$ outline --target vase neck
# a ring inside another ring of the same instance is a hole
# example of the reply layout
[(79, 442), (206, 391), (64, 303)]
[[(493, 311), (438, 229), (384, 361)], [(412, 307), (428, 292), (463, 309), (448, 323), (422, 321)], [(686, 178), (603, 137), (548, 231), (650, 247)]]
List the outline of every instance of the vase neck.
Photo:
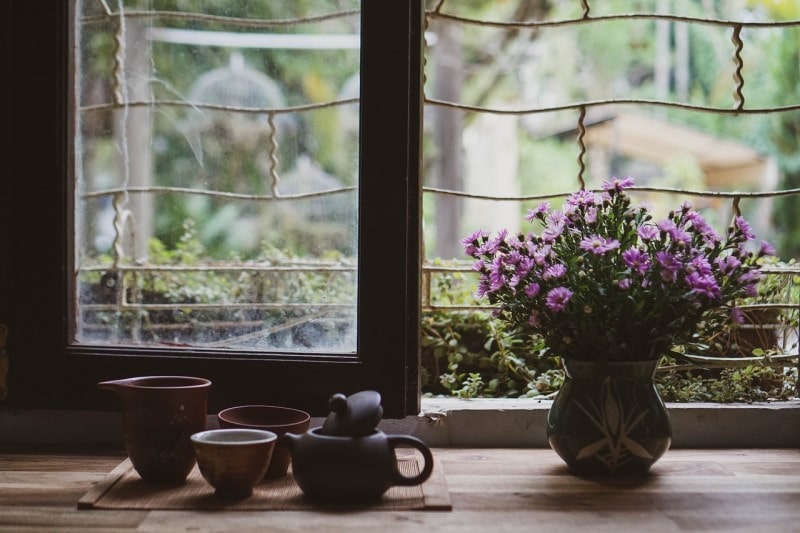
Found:
[(592, 361), (568, 359), (563, 359), (563, 366), (568, 377), (573, 378), (594, 378), (606, 376), (612, 376), (616, 379), (621, 380), (643, 381), (652, 380), (658, 365), (659, 359), (639, 361), (612, 362), (600, 361)]

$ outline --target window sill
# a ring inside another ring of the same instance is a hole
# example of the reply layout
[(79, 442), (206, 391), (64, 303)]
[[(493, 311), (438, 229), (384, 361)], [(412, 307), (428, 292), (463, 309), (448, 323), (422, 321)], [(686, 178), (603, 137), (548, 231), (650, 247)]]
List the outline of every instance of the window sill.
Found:
[[(544, 426), (550, 401), (489, 399), (469, 400), (423, 398), (421, 415), (397, 419), (384, 419), (379, 428), (388, 433), (415, 435), (433, 447), (520, 447), (539, 448), (548, 447)], [(800, 443), (800, 400), (784, 402), (750, 404), (668, 403), (673, 425), (673, 448), (760, 448), (797, 447)], [(121, 415), (117, 412), (6, 409), (0, 409), (0, 444), (121, 445)], [(323, 418), (313, 418), (312, 427), (321, 426)], [(209, 415), (209, 427), (216, 425), (216, 417)]]
[[(421, 423), (416, 426), (414, 433), (432, 446), (501, 447), (548, 447), (545, 429), (550, 401), (489, 399), (471, 400), (422, 399)], [(793, 447), (800, 444), (800, 399), (783, 402), (748, 404), (689, 403), (668, 403), (673, 429), (673, 448), (741, 447), (746, 448), (771, 447)]]

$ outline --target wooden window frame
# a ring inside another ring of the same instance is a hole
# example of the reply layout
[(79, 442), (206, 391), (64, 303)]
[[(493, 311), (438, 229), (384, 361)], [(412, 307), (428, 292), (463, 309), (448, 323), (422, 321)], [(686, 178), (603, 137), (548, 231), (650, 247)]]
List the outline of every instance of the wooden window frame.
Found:
[(194, 375), (212, 379), (209, 412), (235, 404), (272, 403), (304, 409), (319, 417), (326, 413), (329, 395), (373, 388), (382, 394), (385, 417), (396, 418), (419, 413), (419, 327), (421, 204), (422, 47), (423, 7), (421, 0), (392, 1), (362, 0), (361, 96), (358, 331), (356, 354), (233, 354), (201, 349), (117, 348), (76, 345), (71, 342), (68, 314), (72, 301), (72, 207), (71, 170), (72, 86), (71, 55), (74, 0), (44, 5), (34, 2), (5, 2), (6, 74), (5, 125), (11, 135), (4, 151), (8, 155), (0, 185), (0, 323), (9, 326), (8, 351), (10, 355), (7, 404), (20, 408), (113, 410), (119, 406), (95, 386), (101, 380), (139, 375)]

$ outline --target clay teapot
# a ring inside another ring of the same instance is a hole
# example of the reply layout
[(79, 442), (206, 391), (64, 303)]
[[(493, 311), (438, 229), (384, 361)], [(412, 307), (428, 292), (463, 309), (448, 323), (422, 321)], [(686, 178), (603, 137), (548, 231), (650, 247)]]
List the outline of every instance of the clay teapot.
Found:
[(190, 440), (191, 435), (205, 429), (207, 413), (207, 399), (211, 382), (205, 378), (180, 376), (144, 376), (98, 383), (99, 388), (115, 392), (122, 400), (123, 422), (123, 437), (127, 453), (135, 469), (143, 480), (156, 483), (174, 484), (183, 483), (196, 463), (196, 456)]
[[(388, 435), (374, 427), (381, 418), (380, 395), (374, 391), (362, 391), (347, 398), (340, 394), (332, 396), (329, 403), (331, 411), (323, 426), (312, 429), (302, 434), (286, 433), (281, 440), (292, 455), (292, 469), (295, 481), (309, 499), (342, 502), (364, 502), (378, 499), (391, 487), (397, 485), (409, 486), (421, 484), (429, 478), (433, 469), (433, 456), (427, 445), (417, 438), (407, 435)], [(399, 471), (396, 450), (400, 446), (415, 448), (422, 454), (424, 461), (420, 474), (407, 478)]]

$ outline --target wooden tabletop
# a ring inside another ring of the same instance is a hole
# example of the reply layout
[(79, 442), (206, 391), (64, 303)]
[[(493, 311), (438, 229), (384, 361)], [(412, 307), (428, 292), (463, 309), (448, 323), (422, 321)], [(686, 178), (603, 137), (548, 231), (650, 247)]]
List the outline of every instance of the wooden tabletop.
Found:
[(34, 450), (17, 447), (0, 449), (0, 531), (9, 531), (187, 531), (454, 531), (540, 531), (550, 533), (556, 531), (711, 531), (800, 532), (800, 449), (669, 450), (654, 466), (649, 476), (638, 479), (597, 480), (572, 476), (551, 449), (482, 449), (434, 448), (434, 458), (443, 471), (452, 502), (452, 511), (218, 511), (78, 510), (77, 501), (126, 457), (116, 450)]

